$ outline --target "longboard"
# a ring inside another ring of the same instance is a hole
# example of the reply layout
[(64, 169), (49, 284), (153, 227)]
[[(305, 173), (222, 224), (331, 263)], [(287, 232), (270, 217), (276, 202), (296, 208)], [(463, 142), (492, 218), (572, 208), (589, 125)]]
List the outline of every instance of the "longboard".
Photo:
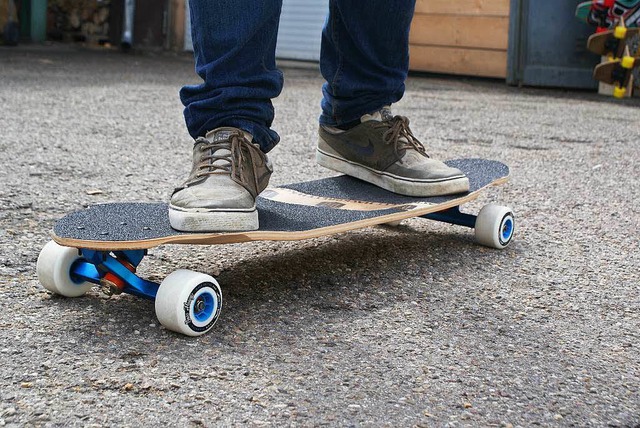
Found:
[(257, 199), (260, 229), (253, 231), (210, 233), (179, 232), (170, 227), (166, 203), (114, 203), (100, 204), (65, 216), (55, 224), (52, 237), (60, 245), (73, 247), (106, 250), (146, 249), (165, 244), (219, 244), (266, 240), (298, 240), (318, 237), (419, 216), (457, 206), (475, 199), (484, 188), (506, 182), (509, 172), (508, 167), (502, 163), (478, 159), (468, 159), (447, 162), (466, 173), (470, 180), (470, 193), (436, 197), (420, 198), (398, 195), (351, 177), (340, 176), (266, 189)]
[(491, 204), (482, 208), (477, 216), (461, 212), (459, 206), (477, 198), (487, 188), (505, 183), (509, 176), (509, 169), (504, 163), (481, 159), (458, 159), (446, 163), (465, 172), (470, 181), (470, 192), (455, 195), (421, 198), (398, 195), (351, 177), (340, 176), (270, 188), (264, 191), (257, 200), (260, 228), (254, 231), (215, 233), (190, 233), (176, 231), (170, 227), (166, 203), (113, 203), (101, 204), (68, 214), (55, 223), (52, 233), (53, 240), (45, 246), (38, 257), (37, 270), (41, 284), (51, 292), (70, 297), (80, 296), (97, 284), (108, 295), (124, 292), (155, 300), (156, 315), (161, 323), (170, 330), (193, 336), (209, 331), (219, 316), (222, 294), (217, 281), (211, 276), (186, 270), (175, 271), (159, 284), (140, 278), (135, 272), (147, 249), (166, 244), (225, 244), (252, 241), (300, 240), (336, 234), (380, 224), (390, 224), (414, 217), (421, 217), (474, 228), (478, 243), (501, 250), (509, 244), (514, 232), (514, 217), (510, 208)]
[(616, 37), (616, 29), (609, 30), (591, 35), (588, 40), (587, 45), (588, 49), (593, 52), (602, 56), (612, 56), (615, 58), (622, 58), (625, 54), (627, 47), (627, 41), (637, 36), (640, 32), (640, 28), (624, 28), (624, 37)]
[(625, 57), (627, 58), (616, 59), (599, 64), (595, 67), (593, 74), (594, 79), (607, 84), (614, 85), (614, 97), (621, 98), (625, 96), (627, 92), (631, 90), (635, 72), (640, 64), (640, 58)]

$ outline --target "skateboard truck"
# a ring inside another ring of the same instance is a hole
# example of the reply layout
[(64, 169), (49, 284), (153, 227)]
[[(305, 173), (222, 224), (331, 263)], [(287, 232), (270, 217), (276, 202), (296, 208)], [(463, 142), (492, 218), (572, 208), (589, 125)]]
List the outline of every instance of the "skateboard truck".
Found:
[(146, 250), (131, 250), (103, 251), (83, 248), (79, 249), (61, 246), (54, 241), (49, 241), (40, 253), (37, 264), (38, 277), (45, 288), (55, 293), (68, 297), (80, 297), (96, 285), (107, 295), (126, 293), (155, 301), (156, 314), (163, 325), (171, 330), (192, 336), (198, 336), (210, 330), (218, 319), (221, 311), (222, 293), (216, 280), (208, 275), (182, 269), (176, 270), (165, 278), (161, 284), (141, 278), (134, 272), (146, 254)]
[(115, 284), (116, 283), (105, 278), (100, 279), (100, 289), (103, 294), (110, 298), (111, 296), (121, 294), (122, 292), (120, 288)]
[(72, 280), (77, 283), (88, 282), (100, 286), (101, 291), (108, 296), (119, 294), (123, 292), (152, 300), (155, 299), (159, 285), (154, 282), (146, 280), (136, 275), (135, 270), (146, 254), (146, 250), (133, 250), (109, 252), (86, 249), (79, 249), (79, 258), (71, 267), (70, 275)]
[(515, 228), (515, 222), (513, 213), (510, 208), (495, 204), (488, 204), (481, 209), (477, 216), (461, 212), (458, 206), (453, 207), (446, 210), (432, 213), (422, 216), (424, 218), (475, 229), (476, 240), (483, 245), (494, 248), (504, 248), (511, 242)]

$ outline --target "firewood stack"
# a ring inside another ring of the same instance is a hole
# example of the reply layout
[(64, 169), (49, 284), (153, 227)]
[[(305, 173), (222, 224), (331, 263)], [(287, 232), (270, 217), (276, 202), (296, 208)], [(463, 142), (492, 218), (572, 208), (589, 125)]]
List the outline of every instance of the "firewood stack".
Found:
[(49, 0), (48, 7), (49, 20), (48, 24), (49, 36), (52, 40), (83, 42), (91, 44), (105, 44), (109, 43), (109, 24), (110, 0)]

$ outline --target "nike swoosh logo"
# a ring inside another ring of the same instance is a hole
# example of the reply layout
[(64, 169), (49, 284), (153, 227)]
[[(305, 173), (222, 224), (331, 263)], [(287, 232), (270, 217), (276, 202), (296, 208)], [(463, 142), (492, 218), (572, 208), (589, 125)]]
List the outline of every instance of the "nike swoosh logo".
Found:
[(367, 145), (362, 145), (361, 143), (351, 140), (343, 140), (340, 142), (349, 147), (356, 152), (364, 156), (369, 156), (373, 155), (375, 149), (371, 140), (367, 140)]

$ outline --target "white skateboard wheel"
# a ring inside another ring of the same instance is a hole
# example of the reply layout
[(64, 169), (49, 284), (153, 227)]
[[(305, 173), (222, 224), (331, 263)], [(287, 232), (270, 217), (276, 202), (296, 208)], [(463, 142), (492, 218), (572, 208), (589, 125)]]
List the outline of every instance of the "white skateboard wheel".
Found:
[(181, 269), (173, 272), (163, 280), (156, 295), (155, 306), (156, 315), (161, 324), (168, 329), (180, 333), (190, 336), (198, 336), (204, 334), (212, 328), (217, 320), (221, 311), (222, 299), (221, 290), (216, 280), (208, 275), (188, 270)]
[(51, 240), (44, 246), (39, 255), (37, 262), (36, 268), (38, 279), (44, 288), (56, 294), (68, 297), (78, 297), (83, 295), (93, 287), (92, 283), (85, 281), (76, 282), (71, 277), (71, 269), (74, 263), (81, 258), (76, 248), (63, 247)]
[(505, 248), (510, 242), (513, 236), (515, 229), (515, 224), (513, 212), (510, 208), (494, 204), (490, 204), (483, 207), (480, 211), (477, 217), (475, 227), (475, 236), (478, 243), (492, 248), (501, 249)]

